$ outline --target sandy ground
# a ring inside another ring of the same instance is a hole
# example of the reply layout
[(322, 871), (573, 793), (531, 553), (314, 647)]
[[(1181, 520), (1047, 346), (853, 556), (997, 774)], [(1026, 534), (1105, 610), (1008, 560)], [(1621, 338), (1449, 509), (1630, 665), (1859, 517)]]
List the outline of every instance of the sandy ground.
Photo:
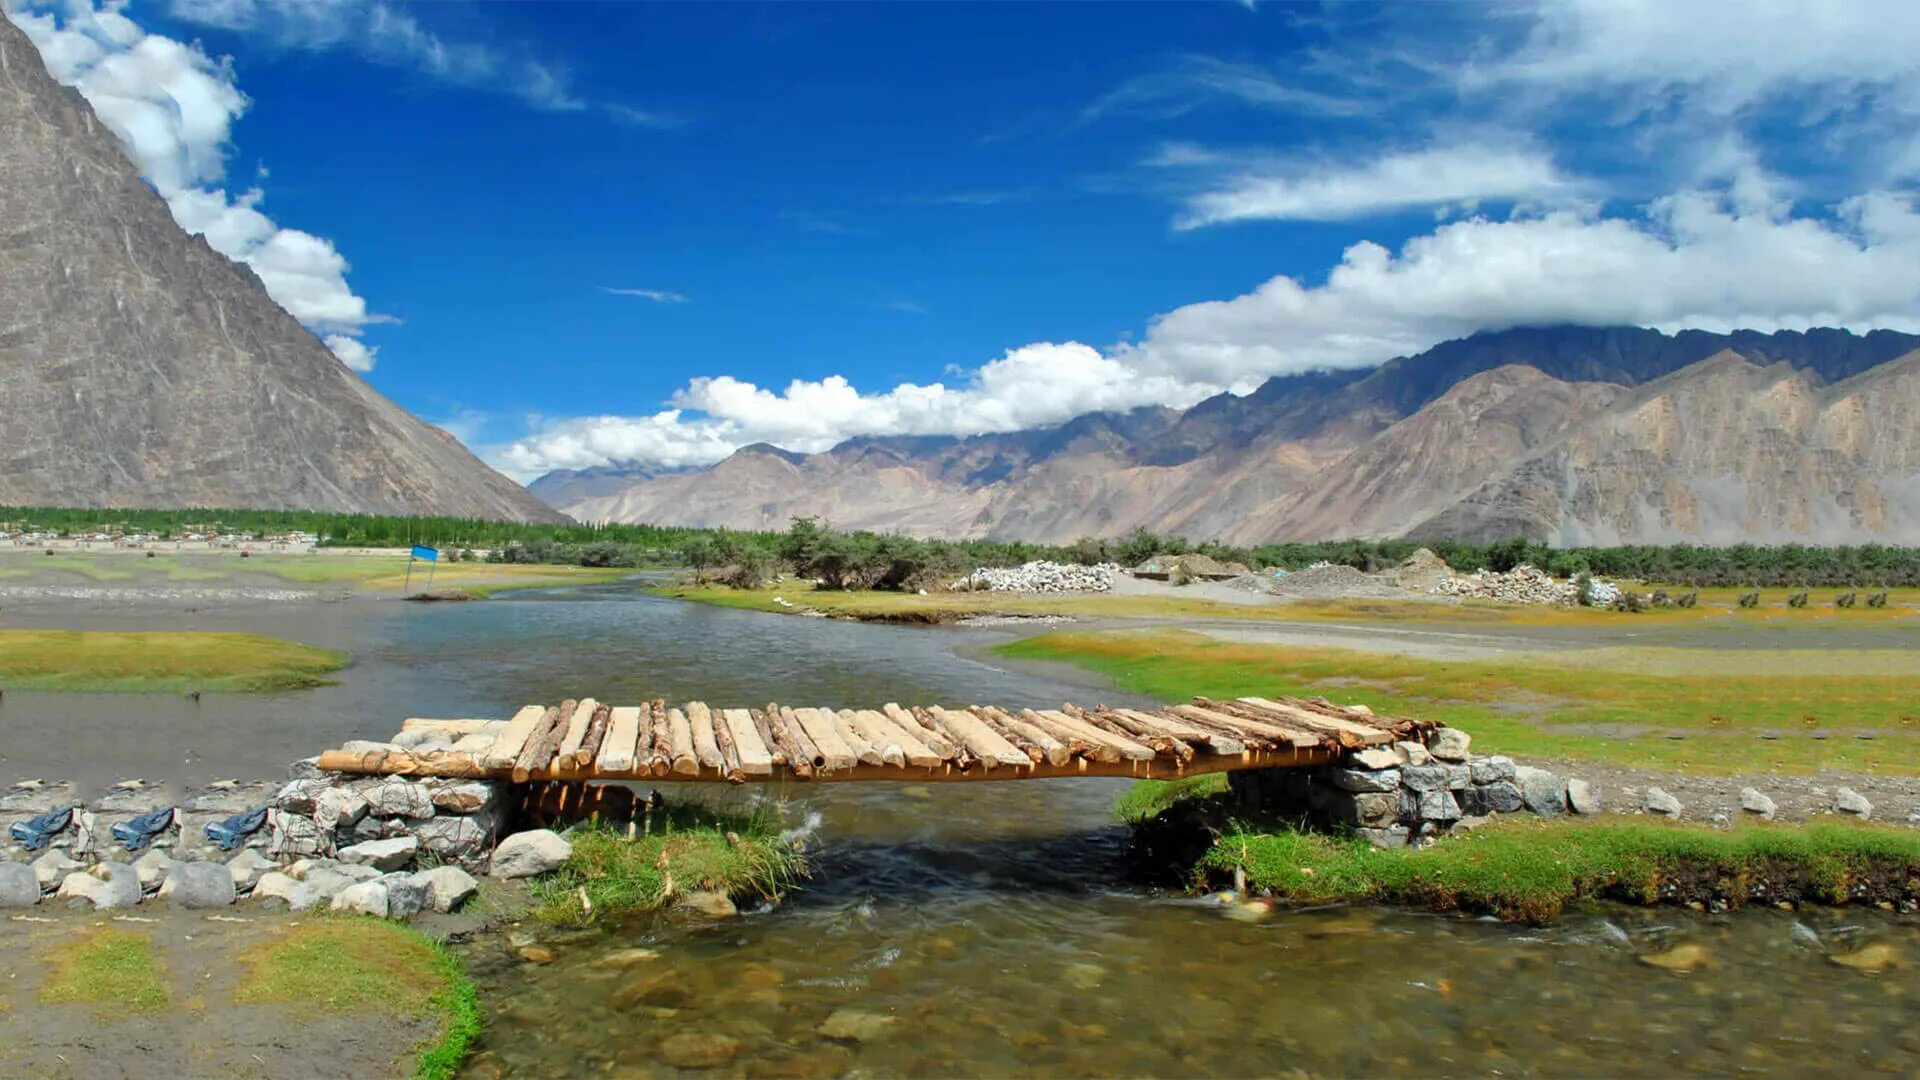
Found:
[[(437, 1033), (434, 1020), (400, 1018), (369, 1010), (334, 1012), (232, 1002), (240, 971), (238, 957), (272, 931), (299, 917), (251, 911), (213, 915), (142, 905), (135, 914), (116, 916), (44, 904), (0, 920), (0, 950), (10, 957), (0, 987), (0, 1077), (140, 1078), (175, 1077), (373, 1077), (405, 1075), (417, 1045)], [(172, 1000), (164, 1007), (138, 1014), (92, 1004), (40, 1002), (36, 996), (47, 973), (45, 955), (99, 925), (150, 934)]]

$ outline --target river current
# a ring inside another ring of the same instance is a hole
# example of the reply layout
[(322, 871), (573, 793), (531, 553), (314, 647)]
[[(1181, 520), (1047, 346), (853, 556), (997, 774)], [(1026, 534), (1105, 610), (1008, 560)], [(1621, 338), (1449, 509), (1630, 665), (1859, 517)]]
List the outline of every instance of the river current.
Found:
[[(1084, 1076), (1818, 1074), (1857, 1070), (1913, 1075), (1920, 1052), (1920, 921), (1865, 911), (1752, 911), (1716, 916), (1671, 910), (1604, 909), (1577, 914), (1546, 930), (1364, 908), (1282, 912), (1245, 923), (1219, 905), (1127, 884), (1124, 834), (1110, 814), (1125, 781), (1070, 780), (1012, 784), (827, 786), (663, 792), (672, 798), (775, 801), (815, 855), (814, 877), (784, 901), (711, 926), (658, 918), (559, 936), (548, 964), (526, 962), (505, 935), (472, 946), (489, 1029), (467, 1072), (476, 1076)], [(969, 658), (984, 632), (863, 625), (695, 607), (606, 587), (531, 593), (477, 604), (415, 605), (381, 601), (78, 610), (31, 625), (252, 630), (350, 650), (356, 659), (333, 687), (275, 696), (5, 695), (0, 704), (9, 773), (73, 777), (88, 786), (172, 762), (171, 782), (276, 775), (286, 762), (350, 738), (385, 737), (404, 716), (503, 716), (518, 704), (581, 696), (854, 706), (895, 700), (1051, 705), (1067, 699), (1129, 699)], [(1832, 962), (1872, 944), (1891, 947), (1897, 965), (1873, 975)], [(1685, 975), (1643, 961), (1682, 942), (1701, 946), (1702, 965)]]

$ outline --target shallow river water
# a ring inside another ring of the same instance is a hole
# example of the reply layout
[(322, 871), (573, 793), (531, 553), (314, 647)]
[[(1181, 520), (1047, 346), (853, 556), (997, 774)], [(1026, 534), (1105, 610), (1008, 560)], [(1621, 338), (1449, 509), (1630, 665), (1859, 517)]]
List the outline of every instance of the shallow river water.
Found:
[[(503, 935), (470, 949), (490, 1028), (467, 1074), (554, 1077), (700, 1074), (763, 1077), (892, 1076), (1647, 1075), (1830, 1075), (1845, 1070), (1914, 1075), (1920, 1055), (1920, 921), (1860, 911), (1743, 912), (1725, 916), (1621, 909), (1580, 913), (1547, 930), (1368, 909), (1280, 913), (1250, 924), (1198, 900), (1127, 885), (1123, 835), (1109, 811), (1124, 782), (1088, 780), (976, 785), (845, 785), (666, 793), (732, 802), (773, 798), (816, 856), (814, 878), (782, 904), (711, 926), (656, 919), (559, 937), (551, 964), (526, 963)], [(889, 700), (1054, 704), (1064, 699), (1127, 699), (968, 659), (959, 651), (990, 639), (979, 632), (880, 627), (678, 605), (619, 588), (450, 605), (373, 602), (38, 612), (32, 626), (248, 629), (351, 650), (356, 658), (335, 687), (265, 698), (6, 694), (0, 704), (4, 772), (100, 782), (168, 767), (172, 782), (274, 775), (289, 761), (351, 737), (384, 737), (407, 715), (504, 715), (519, 703), (581, 695), (871, 706)], [(1872, 976), (1829, 960), (1874, 942), (1890, 945), (1904, 965)], [(1684, 942), (1704, 947), (1707, 966), (1682, 976), (1640, 960)]]

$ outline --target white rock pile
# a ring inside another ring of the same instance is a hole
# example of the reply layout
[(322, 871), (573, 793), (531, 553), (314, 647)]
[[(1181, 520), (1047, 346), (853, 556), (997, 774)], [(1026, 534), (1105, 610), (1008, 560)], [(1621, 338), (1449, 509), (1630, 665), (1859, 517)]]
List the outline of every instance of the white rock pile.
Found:
[(1121, 567), (1115, 564), (1106, 563), (1087, 566), (1039, 560), (1010, 568), (981, 567), (949, 585), (955, 591), (981, 591), (1043, 593), (1102, 592), (1110, 590)]
[(1572, 605), (1579, 602), (1578, 588), (1574, 581), (1561, 581), (1530, 565), (1523, 564), (1503, 573), (1484, 569), (1454, 576), (1438, 582), (1429, 590), (1432, 594), (1474, 599), (1487, 599), (1513, 603), (1547, 605)]

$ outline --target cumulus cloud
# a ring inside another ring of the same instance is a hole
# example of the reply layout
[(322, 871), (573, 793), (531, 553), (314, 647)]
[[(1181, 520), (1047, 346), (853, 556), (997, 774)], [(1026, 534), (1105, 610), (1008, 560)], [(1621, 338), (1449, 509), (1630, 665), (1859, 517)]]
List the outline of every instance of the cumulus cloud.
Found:
[[(1564, 197), (1582, 186), (1562, 174), (1549, 155), (1525, 149), (1466, 144), (1391, 153), (1354, 165), (1276, 163), (1240, 170), (1217, 187), (1191, 197), (1176, 226), (1183, 229), (1248, 220), (1343, 220), (1414, 207), (1493, 200), (1513, 200)], [(1196, 162), (1213, 167), (1217, 159), (1195, 154), (1193, 147), (1163, 148), (1156, 161), (1165, 165)]]
[(347, 262), (328, 240), (300, 230), (281, 227), (258, 209), (264, 195), (257, 187), (234, 195), (219, 186), (225, 175), (232, 124), (249, 106), (228, 63), (214, 60), (199, 48), (144, 31), (111, 2), (95, 7), (80, 2), (45, 11), (33, 6), (9, 7), (5, 14), (32, 39), (55, 79), (78, 90), (120, 140), (184, 229), (203, 235), (214, 249), (253, 268), (275, 301), (312, 330), (326, 334), (329, 347), (351, 368), (370, 370), (375, 351), (356, 340), (364, 326), (381, 320), (346, 283)]
[(1920, 330), (1920, 213), (1909, 196), (1880, 191), (1850, 199), (1818, 216), (1795, 215), (1757, 178), (1716, 191), (1691, 191), (1657, 199), (1626, 218), (1567, 208), (1504, 219), (1476, 216), (1447, 223), (1392, 250), (1369, 240), (1353, 244), (1319, 286), (1281, 275), (1233, 299), (1187, 305), (1152, 320), (1142, 341), (1102, 350), (1077, 342), (1024, 345), (979, 368), (959, 385), (909, 383), (867, 394), (842, 377), (794, 381), (778, 392), (725, 375), (696, 379), (672, 398), (673, 408), (643, 417), (602, 416), (541, 421), (532, 433), (491, 455), (497, 466), (526, 479), (550, 469), (635, 461), (672, 465), (707, 465), (755, 441), (813, 453), (858, 435), (979, 434), (1058, 424), (1086, 412), (1154, 405), (1184, 407), (1224, 390), (1246, 391), (1268, 377), (1306, 371), (1370, 366), (1481, 330), (1561, 323), (1772, 330), (1827, 326)]

